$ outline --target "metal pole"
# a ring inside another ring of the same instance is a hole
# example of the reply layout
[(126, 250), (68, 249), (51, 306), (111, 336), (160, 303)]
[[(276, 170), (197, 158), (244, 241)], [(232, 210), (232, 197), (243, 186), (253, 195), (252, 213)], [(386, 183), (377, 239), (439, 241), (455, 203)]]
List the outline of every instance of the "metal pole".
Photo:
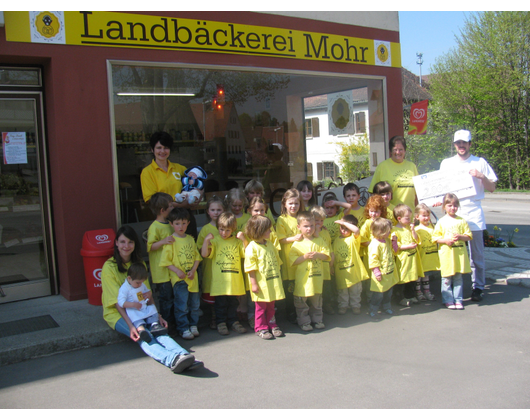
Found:
[(423, 62), (422, 56), (423, 58), (423, 53), (418, 53), (416, 54), (418, 58), (417, 63), (420, 67), (419, 83), (421, 87), (422, 85), (422, 72), (421, 70)]

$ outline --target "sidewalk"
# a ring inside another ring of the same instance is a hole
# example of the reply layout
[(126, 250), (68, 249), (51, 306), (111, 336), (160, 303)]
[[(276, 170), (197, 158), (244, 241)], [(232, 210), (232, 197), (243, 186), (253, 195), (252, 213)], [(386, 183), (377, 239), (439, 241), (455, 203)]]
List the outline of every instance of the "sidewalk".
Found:
[[(52, 296), (0, 305), (0, 317), (1, 323), (23, 320), (28, 318), (49, 315), (55, 320), (59, 327), (18, 334), (0, 338), (0, 365), (16, 363), (26, 360), (79, 349), (112, 344), (129, 339), (110, 329), (102, 317), (102, 307), (88, 304), (88, 300), (70, 302), (61, 296)], [(486, 254), (487, 278), (492, 281), (519, 287), (525, 287), (530, 288), (530, 248), (486, 248)]]

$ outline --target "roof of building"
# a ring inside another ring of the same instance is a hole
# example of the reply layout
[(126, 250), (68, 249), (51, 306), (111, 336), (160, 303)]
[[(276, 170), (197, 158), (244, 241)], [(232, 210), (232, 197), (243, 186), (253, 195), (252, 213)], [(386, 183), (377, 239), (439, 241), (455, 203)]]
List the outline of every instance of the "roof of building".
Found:
[(422, 76), (422, 86), (420, 86), (419, 81), (419, 77), (402, 67), (402, 95), (404, 103), (408, 103), (420, 101), (425, 100), (432, 100), (432, 95), (428, 91), (428, 84)]

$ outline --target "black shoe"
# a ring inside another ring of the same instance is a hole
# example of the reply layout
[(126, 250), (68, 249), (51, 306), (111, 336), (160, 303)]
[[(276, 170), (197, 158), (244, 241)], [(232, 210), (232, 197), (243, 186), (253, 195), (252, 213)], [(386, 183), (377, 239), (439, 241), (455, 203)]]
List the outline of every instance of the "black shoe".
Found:
[(157, 323), (153, 323), (151, 326), (150, 331), (154, 338), (155, 337), (156, 337), (169, 334), (168, 333), (168, 329)]
[(472, 290), (471, 299), (473, 301), (479, 302), (483, 300), (483, 291), (480, 289), (476, 288)]
[(180, 355), (176, 357), (172, 363), (171, 368), (171, 370), (175, 373), (181, 373), (186, 369), (190, 368), (194, 363), (195, 362), (195, 358), (194, 356), (190, 354), (185, 354), (187, 355)]
[(147, 343), (149, 343), (152, 341), (152, 337), (151, 336), (147, 330), (143, 330), (138, 334), (140, 335), (140, 339)]

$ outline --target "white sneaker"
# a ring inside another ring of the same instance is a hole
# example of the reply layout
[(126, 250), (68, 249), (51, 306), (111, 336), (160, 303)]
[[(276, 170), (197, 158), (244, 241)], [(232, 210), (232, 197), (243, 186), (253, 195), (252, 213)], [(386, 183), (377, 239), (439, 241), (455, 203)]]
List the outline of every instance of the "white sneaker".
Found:
[(182, 338), (189, 340), (194, 339), (195, 336), (194, 336), (190, 330), (186, 330), (181, 334)]
[(197, 326), (191, 326), (190, 328), (190, 332), (192, 333), (194, 337), (198, 337), (200, 334), (198, 330)]

